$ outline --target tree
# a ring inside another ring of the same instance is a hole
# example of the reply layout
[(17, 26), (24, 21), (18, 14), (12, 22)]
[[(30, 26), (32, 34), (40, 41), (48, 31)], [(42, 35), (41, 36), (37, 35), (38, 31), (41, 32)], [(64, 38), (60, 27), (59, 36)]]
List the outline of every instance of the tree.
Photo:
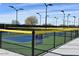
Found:
[(27, 17), (27, 19), (25, 20), (25, 24), (28, 25), (36, 25), (38, 22), (37, 18), (35, 17), (37, 16), (31, 16)]
[(18, 20), (12, 20), (12, 24), (20, 24)]

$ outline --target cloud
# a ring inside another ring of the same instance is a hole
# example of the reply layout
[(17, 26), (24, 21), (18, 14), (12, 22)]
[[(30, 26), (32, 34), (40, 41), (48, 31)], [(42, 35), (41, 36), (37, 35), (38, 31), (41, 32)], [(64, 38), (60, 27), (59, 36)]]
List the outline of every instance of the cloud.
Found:
[[(29, 11), (23, 10), (25, 11), (19, 11), (18, 16), (18, 20), (19, 20), (21, 24), (23, 24), (25, 19), (28, 17), (34, 15), (32, 16), (37, 16), (37, 18), (38, 18), (40, 17), (36, 15), (38, 14), (35, 13), (39, 11), (37, 10), (27, 10)], [(11, 23), (12, 20), (15, 20), (15, 13), (7, 13), (5, 14), (0, 14), (0, 23)], [(38, 10), (40, 11), (41, 11), (43, 10)]]

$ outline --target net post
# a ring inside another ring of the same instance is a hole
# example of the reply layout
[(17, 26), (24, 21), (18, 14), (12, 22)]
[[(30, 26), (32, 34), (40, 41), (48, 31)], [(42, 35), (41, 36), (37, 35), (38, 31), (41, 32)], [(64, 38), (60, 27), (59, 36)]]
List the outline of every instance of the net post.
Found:
[(54, 33), (54, 43), (53, 44), (55, 49), (55, 31)]
[(35, 30), (32, 30), (32, 56), (34, 56), (34, 44), (35, 34)]

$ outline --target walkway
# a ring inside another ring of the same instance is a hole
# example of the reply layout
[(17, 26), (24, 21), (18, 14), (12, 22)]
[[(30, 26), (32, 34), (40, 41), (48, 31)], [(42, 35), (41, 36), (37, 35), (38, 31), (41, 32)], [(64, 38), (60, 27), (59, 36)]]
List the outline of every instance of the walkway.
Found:
[(24, 56), (13, 52), (11, 52), (9, 51), (4, 49), (0, 49), (0, 56)]
[[(55, 56), (79, 56), (79, 38), (77, 38), (73, 40), (58, 48), (49, 52), (49, 53), (48, 53), (43, 56), (54, 56), (55, 53)], [(50, 52), (51, 52), (52, 53), (50, 53)]]

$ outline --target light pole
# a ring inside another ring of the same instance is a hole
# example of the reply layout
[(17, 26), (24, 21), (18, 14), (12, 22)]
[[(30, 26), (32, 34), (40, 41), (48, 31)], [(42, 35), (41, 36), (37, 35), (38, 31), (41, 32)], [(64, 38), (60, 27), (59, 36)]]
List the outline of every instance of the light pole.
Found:
[(69, 25), (68, 22), (69, 22), (69, 18), (70, 14), (68, 14), (67, 17), (67, 27)]
[(65, 25), (65, 15), (64, 10), (61, 10), (61, 12), (62, 12), (64, 16), (63, 21), (63, 28)]
[(46, 13), (45, 18), (45, 25), (47, 25), (47, 14), (48, 6), (52, 6), (52, 4), (48, 4), (44, 3), (44, 4), (46, 8), (46, 12), (44, 13)]
[(54, 17), (56, 20), (56, 27), (57, 25), (57, 19), (59, 18), (55, 17)]
[(17, 25), (18, 17), (18, 11), (21, 10), (25, 10), (21, 8), (18, 9), (13, 6), (9, 6), (9, 7), (14, 9), (16, 12), (16, 23)]
[(39, 13), (35, 13), (38, 14), (40, 17), (40, 26), (41, 24), (41, 14)]
[(74, 20), (74, 27), (75, 25), (76, 16), (73, 16)]

